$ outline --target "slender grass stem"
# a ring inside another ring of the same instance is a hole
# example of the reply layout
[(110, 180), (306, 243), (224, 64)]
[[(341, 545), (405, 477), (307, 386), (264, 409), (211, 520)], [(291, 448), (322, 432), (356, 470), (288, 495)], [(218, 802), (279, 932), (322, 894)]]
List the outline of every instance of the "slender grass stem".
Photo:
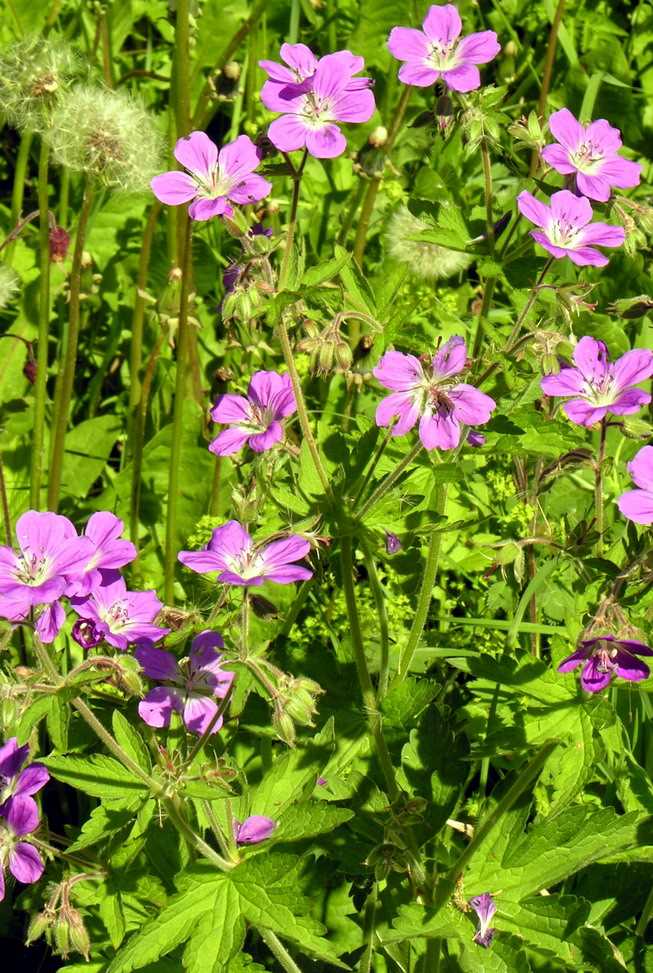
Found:
[(2, 452), (0, 449), (0, 507), (2, 512), (3, 527), (7, 546), (12, 546), (13, 539), (12, 536), (12, 528), (10, 511), (6, 484), (6, 480), (4, 472), (4, 464), (2, 456)]
[[(12, 228), (19, 222), (22, 212), (25, 187), (29, 162), (29, 156), (33, 139), (33, 133), (27, 130), (22, 133), (15, 164), (13, 184), (12, 188), (10, 224)], [(8, 265), (12, 264), (14, 250), (17, 243), (14, 238), (8, 245), (5, 256), (5, 260)]]
[(390, 474), (383, 480), (357, 513), (357, 516), (361, 521), (373, 507), (385, 496), (408, 466), (413, 462), (420, 452), (422, 448), (422, 444), (419, 440), (410, 452), (404, 457)]
[[(553, 68), (557, 46), (559, 32), (565, 7), (565, 0), (559, 0), (550, 29), (542, 76), (542, 81), (538, 101), (537, 112), (539, 117), (543, 118), (545, 111), (552, 78)], [(536, 171), (539, 160), (539, 150), (534, 149), (531, 156), (529, 174), (532, 175)]]
[(33, 509), (40, 509), (44, 459), (45, 413), (47, 392), (50, 307), (50, 271), (48, 173), (49, 150), (46, 142), (41, 140), (38, 175), (39, 226), (39, 297), (38, 320), (37, 365), (36, 373), (31, 475), (30, 484), (30, 504)]

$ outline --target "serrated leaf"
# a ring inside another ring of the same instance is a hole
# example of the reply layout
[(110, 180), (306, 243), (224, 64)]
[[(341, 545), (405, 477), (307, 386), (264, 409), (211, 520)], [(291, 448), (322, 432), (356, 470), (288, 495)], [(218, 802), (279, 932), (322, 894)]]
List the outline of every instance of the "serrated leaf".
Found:
[(130, 757), (148, 774), (151, 770), (151, 759), (145, 743), (137, 731), (118, 709), (114, 709), (112, 719), (112, 727), (117, 741)]
[(87, 757), (67, 756), (52, 756), (41, 760), (56, 778), (89, 795), (106, 799), (130, 797), (147, 792), (147, 787), (141, 780), (133, 775), (114, 758), (100, 754)]
[(293, 805), (281, 818), (278, 829), (274, 834), (275, 841), (295, 841), (321, 834), (330, 832), (355, 816), (354, 812), (348, 809), (337, 807), (321, 802)]
[(28, 740), (32, 730), (41, 720), (47, 716), (55, 701), (55, 696), (52, 695), (48, 696), (40, 696), (33, 701), (23, 714), (17, 727), (16, 734), (19, 745), (24, 744)]
[(555, 895), (530, 897), (521, 902), (516, 902), (499, 895), (496, 900), (497, 908), (497, 918), (493, 921), (499, 930), (505, 929), (521, 938), (539, 952), (556, 957), (578, 969), (581, 957), (578, 948), (570, 942), (571, 934), (586, 921), (590, 911), (590, 904), (584, 900), (570, 896), (561, 896)]
[(78, 836), (67, 850), (71, 852), (92, 846), (103, 840), (108, 839), (128, 826), (133, 820), (133, 811), (129, 809), (112, 810), (105, 804), (93, 809), (90, 816), (83, 825)]
[(302, 287), (316, 287), (335, 278), (344, 267), (349, 264), (352, 255), (337, 245), (335, 250), (336, 254), (333, 258), (307, 270), (303, 275), (302, 282)]
[(183, 964), (188, 973), (221, 973), (242, 946), (245, 936), (245, 924), (240, 914), (241, 906), (238, 891), (231, 882), (225, 881), (218, 886), (215, 892), (212, 909), (204, 913), (194, 929), (183, 954)]
[(251, 813), (270, 816), (277, 821), (283, 810), (287, 807), (305, 791), (312, 791), (317, 777), (328, 761), (334, 749), (334, 737), (333, 720), (331, 719), (313, 739), (278, 757), (264, 779), (253, 791), (251, 797)]

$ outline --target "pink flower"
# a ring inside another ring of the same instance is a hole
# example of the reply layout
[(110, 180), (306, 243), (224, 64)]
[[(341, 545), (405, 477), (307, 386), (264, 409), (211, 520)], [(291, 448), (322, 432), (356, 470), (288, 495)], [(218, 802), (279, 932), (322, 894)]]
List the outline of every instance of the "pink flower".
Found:
[(471, 34), (461, 39), (462, 24), (457, 8), (451, 4), (430, 7), (423, 22), (423, 30), (395, 26), (390, 33), (387, 45), (390, 52), (397, 59), (405, 62), (399, 70), (399, 79), (406, 84), (426, 88), (441, 79), (451, 91), (466, 92), (479, 88), (481, 83), (480, 74), (476, 65), (486, 63), (495, 58), (501, 49), (495, 31), (485, 31)]
[(273, 833), (277, 826), (277, 822), (268, 817), (259, 815), (253, 815), (245, 819), (242, 823), (235, 820), (233, 822), (233, 833), (236, 844), (240, 845), (245, 844), (255, 844), (267, 839)]
[(114, 570), (124, 566), (136, 558), (137, 554), (135, 546), (129, 541), (120, 538), (124, 528), (123, 521), (110, 512), (100, 511), (91, 515), (84, 530), (84, 536), (92, 540), (95, 550), (85, 565), (83, 573), (72, 579), (66, 591), (67, 596), (88, 594), (91, 590), (102, 583), (102, 571)]
[(643, 446), (627, 466), (629, 472), (636, 485), (637, 489), (628, 491), (620, 496), (617, 501), (620, 512), (626, 517), (636, 523), (646, 525), (653, 524), (653, 446)]
[[(218, 706), (214, 699), (225, 697), (235, 677), (235, 673), (222, 670), (221, 662), (222, 657), (215, 649), (224, 647), (224, 641), (218, 633), (206, 630), (193, 639), (189, 658), (180, 664), (171, 653), (156, 648), (148, 641), (138, 646), (134, 654), (147, 677), (165, 684), (152, 689), (139, 704), (138, 711), (145, 723), (156, 728), (169, 727), (172, 711), (180, 713), (187, 730), (201, 736), (209, 726), (216, 715)], [(221, 715), (213, 726), (212, 733), (218, 732), (224, 722)]]
[(125, 650), (130, 644), (144, 638), (155, 641), (168, 634), (169, 629), (158, 627), (152, 623), (163, 606), (153, 591), (136, 592), (127, 590), (123, 577), (110, 575), (104, 585), (94, 589), (88, 597), (81, 599), (76, 598), (71, 600), (72, 607), (80, 617), (93, 623), (95, 632), (102, 635), (107, 643), (121, 650)]
[(629, 681), (640, 681), (646, 679), (650, 673), (648, 665), (639, 659), (640, 655), (653, 656), (653, 650), (645, 644), (633, 640), (619, 639), (609, 634), (582, 641), (578, 650), (562, 661), (556, 671), (563, 673), (570, 671), (584, 664), (581, 679), (581, 686), (587, 692), (599, 692), (609, 684), (614, 675)]
[(6, 818), (13, 803), (19, 799), (32, 803), (38, 816), (38, 810), (36, 804), (31, 796), (43, 788), (49, 779), (49, 773), (43, 765), (34, 763), (23, 769), (25, 762), (29, 756), (29, 745), (18, 746), (17, 738), (13, 737), (0, 747), (0, 816)]
[(271, 61), (260, 62), (270, 77), (261, 90), (261, 99), (269, 110), (282, 113), (270, 126), (267, 134), (274, 146), (284, 153), (303, 148), (316, 158), (331, 158), (339, 156), (345, 151), (347, 143), (336, 122), (359, 123), (369, 121), (375, 109), (374, 97), (369, 87), (371, 83), (368, 78), (352, 78), (365, 67), (363, 58), (354, 56), (347, 50), (324, 56), (318, 62), (305, 45), (282, 45), (281, 54), (290, 69)]
[(542, 246), (556, 258), (568, 257), (577, 265), (605, 266), (609, 261), (595, 246), (616, 247), (622, 245), (626, 236), (623, 228), (599, 222), (591, 223), (593, 212), (588, 199), (577, 196), (566, 189), (552, 194), (550, 206), (539, 201), (529, 192), (523, 191), (517, 196), (518, 207), (522, 215), (542, 229), (530, 231), (530, 235)]
[(426, 449), (452, 449), (458, 445), (461, 437), (461, 425), (479, 425), (487, 422), (496, 406), (494, 400), (474, 387), (457, 381), (454, 377), (466, 367), (466, 347), (463, 338), (456, 336), (447, 341), (426, 365), (413, 355), (392, 351), (386, 352), (372, 372), (385, 388), (392, 389), (393, 393), (381, 401), (376, 410), (376, 422), (378, 426), (388, 426), (394, 418), (399, 418), (391, 430), (394, 436), (404, 435), (413, 428), (419, 419), (419, 438)]
[(634, 386), (653, 375), (653, 352), (647, 349), (632, 349), (612, 363), (608, 361), (605, 343), (585, 335), (576, 346), (572, 355), (575, 366), (562, 368), (559, 373), (546, 376), (541, 380), (541, 388), (545, 395), (567, 397), (563, 410), (572, 422), (585, 426), (591, 426), (600, 421), (609, 413), (618, 415), (634, 413), (651, 401), (651, 395)]
[(478, 928), (473, 938), (473, 941), (484, 948), (488, 948), (491, 944), (495, 934), (496, 930), (490, 926), (491, 919), (497, 911), (493, 896), (489, 893), (484, 893), (469, 900), (469, 904), (476, 913), (479, 921)]
[(231, 520), (214, 530), (206, 548), (198, 552), (183, 551), (177, 556), (180, 562), (197, 573), (219, 572), (218, 579), (221, 583), (243, 586), (258, 586), (269, 580), (282, 584), (311, 579), (312, 571), (295, 563), (306, 557), (310, 550), (310, 543), (299, 535), (291, 535), (263, 546), (255, 546), (250, 535), (237, 521)]
[(31, 797), (20, 795), (14, 799), (5, 816), (0, 821), (0, 902), (5, 898), (5, 869), (7, 865), (14, 878), (24, 884), (30, 884), (39, 880), (44, 870), (44, 865), (38, 852), (31, 843), (19, 840), (35, 831), (40, 824), (37, 806)]
[(619, 129), (612, 127), (604, 118), (583, 126), (568, 109), (564, 108), (552, 114), (549, 120), (549, 128), (557, 142), (543, 148), (541, 153), (546, 162), (557, 171), (565, 175), (576, 174), (576, 184), (580, 193), (592, 199), (604, 202), (609, 199), (611, 187), (630, 188), (639, 185), (641, 169), (639, 164), (619, 156), (618, 152), (622, 145)]
[(212, 419), (216, 422), (229, 424), (231, 428), (223, 430), (209, 445), (209, 450), (220, 456), (229, 455), (241, 449), (246, 443), (256, 452), (265, 452), (284, 437), (281, 420), (296, 412), (296, 403), (289, 375), (259, 370), (250, 379), (247, 397), (234, 394), (224, 394), (218, 398), (211, 412)]
[(233, 210), (230, 203), (244, 205), (261, 200), (268, 195), (272, 187), (269, 181), (254, 172), (260, 162), (259, 152), (249, 137), (244, 134), (219, 149), (204, 132), (195, 131), (177, 141), (174, 151), (175, 158), (188, 172), (170, 171), (153, 178), (150, 185), (157, 199), (168, 205), (179, 205), (192, 201), (188, 213), (193, 220), (207, 220), (215, 216), (233, 217)]

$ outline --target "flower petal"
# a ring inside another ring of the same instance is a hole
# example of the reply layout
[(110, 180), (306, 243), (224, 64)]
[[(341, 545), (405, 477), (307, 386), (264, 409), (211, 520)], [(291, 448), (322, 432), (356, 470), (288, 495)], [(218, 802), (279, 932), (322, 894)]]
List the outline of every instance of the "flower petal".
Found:
[(236, 427), (223, 430), (208, 446), (209, 451), (219, 456), (228, 456), (242, 449), (251, 435), (250, 431), (244, 430)]
[(31, 795), (37, 792), (43, 788), (50, 778), (48, 770), (42, 764), (34, 763), (20, 773), (14, 791), (14, 796), (23, 795)]
[(624, 189), (627, 188), (632, 188), (639, 185), (642, 167), (639, 163), (619, 157), (616, 157), (605, 161), (600, 171), (600, 175), (608, 181), (613, 186)]
[(179, 139), (175, 145), (174, 154), (176, 160), (189, 171), (197, 174), (205, 179), (210, 176), (217, 163), (218, 157), (218, 149), (214, 142), (203, 131), (193, 131), (188, 135)]
[(400, 68), (398, 74), (398, 78), (402, 83), (418, 87), (428, 87), (432, 85), (442, 76), (441, 72), (416, 61), (410, 61), (403, 64)]
[(26, 884), (34, 883), (39, 880), (43, 873), (45, 867), (38, 851), (32, 845), (25, 842), (19, 842), (11, 851), (9, 857), (9, 870), (16, 880)]
[(432, 360), (433, 370), (435, 375), (445, 377), (460, 373), (465, 368), (467, 355), (465, 340), (459, 336), (454, 336), (447, 341), (437, 352)]
[(572, 357), (577, 368), (586, 381), (591, 384), (601, 384), (608, 378), (609, 372), (607, 349), (604, 343), (590, 336), (584, 336), (575, 346)]
[(596, 407), (581, 399), (575, 399), (566, 402), (563, 406), (563, 410), (570, 420), (577, 424), (589, 427), (595, 424), (605, 417), (608, 411), (607, 406)]
[(478, 68), (472, 64), (465, 64), (450, 70), (442, 71), (442, 78), (446, 85), (452, 90), (463, 93), (478, 89), (481, 84), (480, 74)]
[(641, 488), (653, 492), (653, 446), (644, 446), (627, 465), (628, 471), (636, 485)]
[(228, 192), (228, 198), (234, 202), (241, 205), (246, 205), (263, 199), (272, 191), (272, 184), (262, 176), (256, 173), (252, 173), (244, 178), (239, 184)]
[(604, 177), (602, 173), (597, 173), (592, 175), (578, 171), (576, 181), (578, 191), (588, 198), (601, 202), (605, 202), (609, 199), (611, 191), (609, 182)]
[(179, 205), (189, 202), (197, 196), (198, 187), (193, 178), (186, 173), (179, 171), (171, 171), (156, 176), (151, 179), (150, 186), (154, 194), (159, 201), (167, 205)]
[(183, 703), (179, 691), (165, 686), (158, 686), (151, 690), (138, 705), (138, 713), (142, 720), (148, 725), (155, 728), (167, 728), (170, 724), (171, 717), (173, 712), (183, 712)]
[(606, 224), (600, 222), (596, 222), (586, 226), (582, 233), (581, 239), (583, 247), (588, 244), (609, 247), (616, 247), (622, 245), (625, 239), (625, 231), (623, 227)]
[(421, 62), (429, 56), (430, 46), (427, 37), (423, 31), (412, 28), (394, 27), (391, 31), (387, 43), (388, 50), (397, 60), (409, 61), (413, 60)]
[[(217, 711), (218, 707), (214, 700), (204, 696), (197, 696), (189, 695), (186, 699), (183, 709), (182, 718), (187, 729), (191, 732), (200, 735), (208, 728)], [(211, 732), (217, 734), (223, 723), (222, 715), (216, 722)]]
[(302, 43), (284, 43), (281, 47), (280, 52), (282, 59), (292, 68), (297, 80), (303, 80), (314, 74), (318, 64), (318, 59), (308, 47)]
[(564, 673), (574, 670), (586, 660), (590, 650), (586, 647), (582, 647), (564, 659), (557, 667), (557, 672)]
[(554, 143), (544, 147), (541, 151), (541, 155), (547, 164), (560, 173), (565, 174), (570, 174), (576, 172), (576, 167), (569, 161), (569, 152), (562, 146)]
[(189, 206), (188, 213), (191, 219), (198, 221), (205, 221), (217, 216), (230, 216), (234, 213), (229, 205), (226, 196), (222, 196), (215, 198), (203, 198), (197, 199)]
[(590, 658), (584, 668), (581, 677), (581, 685), (584, 690), (591, 693), (600, 692), (610, 683), (612, 674), (610, 671), (604, 672), (599, 669), (598, 661), (594, 658)]
[(651, 395), (638, 389), (630, 388), (621, 393), (609, 407), (610, 412), (617, 415), (622, 415), (631, 414), (637, 412), (651, 401)]
[(31, 796), (23, 795), (12, 797), (9, 807), (4, 816), (7, 823), (12, 832), (16, 835), (21, 836), (29, 834), (36, 830), (39, 824), (39, 813), (36, 803)]
[(420, 415), (419, 405), (412, 392), (395, 392), (381, 400), (376, 409), (375, 420), (377, 426), (384, 427), (390, 425), (393, 419), (398, 418), (398, 420), (392, 429), (392, 436), (404, 435), (414, 427)]
[(336, 124), (325, 124), (321, 128), (313, 130), (309, 129), (306, 133), (306, 147), (311, 155), (317, 158), (336, 158), (345, 152), (347, 145), (346, 139)]
[(213, 421), (220, 423), (248, 423), (252, 419), (250, 403), (246, 397), (234, 394), (226, 393), (217, 398), (210, 414)]
[(270, 449), (283, 438), (283, 428), (280, 422), (273, 420), (265, 431), (250, 436), (247, 443), (254, 452), (261, 453)]
[(452, 4), (434, 5), (430, 7), (423, 21), (424, 32), (429, 39), (435, 41), (444, 46), (449, 46), (458, 38), (462, 30), (462, 22), (456, 6)]
[(234, 837), (237, 844), (255, 844), (267, 839), (273, 832), (278, 824), (272, 819), (265, 816), (257, 815), (252, 815), (240, 824), (234, 821)]
[(617, 498), (617, 504), (620, 511), (624, 516), (635, 523), (646, 525), (653, 524), (653, 490), (636, 489), (631, 491), (628, 491)]
[(550, 202), (552, 219), (556, 221), (563, 222), (579, 230), (591, 221), (593, 214), (592, 208), (588, 199), (584, 197), (579, 197), (567, 190), (561, 190), (552, 194)]
[(356, 89), (354, 90), (346, 90), (335, 99), (332, 110), (333, 114), (337, 121), (345, 123), (363, 123), (368, 121), (374, 113), (376, 107), (373, 92), (368, 89)]
[(418, 387), (424, 380), (424, 372), (421, 362), (415, 356), (394, 351), (387, 351), (372, 370), (375, 378), (386, 388), (397, 391), (407, 391)]
[(27, 759), (28, 758), (30, 749), (28, 744), (19, 747), (17, 741), (17, 737), (11, 737), (0, 749), (0, 776), (6, 778), (12, 778), (16, 776)]
[(577, 395), (583, 390), (585, 383), (582, 373), (577, 368), (563, 368), (556, 374), (546, 375), (541, 379), (540, 386), (544, 394), (550, 396), (562, 396)]
[(457, 421), (469, 425), (477, 425), (487, 423), (496, 407), (496, 403), (491, 397), (472, 386), (461, 383), (447, 394), (454, 405), (454, 416)]
[(304, 147), (306, 143), (307, 128), (302, 123), (296, 115), (286, 114), (274, 120), (269, 127), (267, 133), (268, 137), (275, 147), (283, 152), (293, 151)]
[(549, 128), (555, 139), (569, 151), (574, 152), (583, 140), (585, 135), (585, 129), (566, 107), (550, 115), (549, 122)]
[(247, 135), (240, 135), (233, 141), (224, 145), (220, 150), (218, 158), (218, 168), (221, 175), (236, 182), (242, 181), (256, 169), (261, 160), (260, 151)]
[(181, 678), (181, 674), (177, 660), (173, 654), (158, 648), (150, 644), (139, 644), (133, 653), (147, 677), (156, 680), (177, 680)]
[(650, 674), (650, 670), (648, 665), (636, 656), (627, 651), (619, 649), (615, 658), (617, 675), (629, 681), (640, 681), (648, 678)]
[(455, 448), (460, 440), (460, 427), (455, 415), (445, 416), (438, 414), (433, 415), (430, 410), (421, 417), (419, 428), (419, 437), (424, 447), (428, 450), (436, 448), (444, 450)]
[(524, 190), (517, 197), (517, 201), (519, 212), (531, 222), (538, 226), (543, 227), (547, 226), (550, 220), (551, 216), (550, 208), (545, 204), (539, 201), (529, 192)]
[(489, 30), (473, 33), (462, 38), (457, 48), (457, 55), (469, 64), (484, 64), (494, 59), (501, 50), (501, 46), (498, 42), (497, 35), (494, 31)]
[(261, 549), (260, 554), (266, 564), (265, 571), (266, 575), (269, 569), (285, 566), (290, 563), (298, 561), (308, 556), (311, 549), (309, 541), (299, 535), (291, 535), (285, 538), (272, 542)]

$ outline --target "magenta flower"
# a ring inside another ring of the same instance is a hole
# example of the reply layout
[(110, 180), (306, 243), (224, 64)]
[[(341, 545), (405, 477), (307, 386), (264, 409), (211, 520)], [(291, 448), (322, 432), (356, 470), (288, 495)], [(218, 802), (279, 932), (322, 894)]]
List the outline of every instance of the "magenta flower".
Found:
[(653, 446), (643, 446), (627, 466), (629, 472), (636, 485), (637, 489), (628, 491), (620, 496), (617, 501), (620, 512), (626, 517), (636, 523), (646, 525), (653, 524)]
[[(224, 647), (224, 641), (218, 633), (206, 630), (193, 639), (189, 658), (180, 664), (172, 654), (156, 648), (150, 642), (139, 644), (134, 654), (148, 678), (164, 683), (151, 690), (138, 705), (138, 712), (145, 723), (156, 728), (168, 728), (173, 711), (180, 713), (188, 731), (201, 735), (210, 725), (218, 710), (216, 698), (223, 699), (227, 694), (235, 677), (234, 672), (224, 671), (221, 664), (222, 657), (215, 649)], [(213, 726), (212, 733), (217, 732), (224, 723), (221, 715)]]
[(565, 189), (552, 194), (549, 206), (539, 201), (529, 192), (523, 191), (517, 196), (518, 207), (522, 215), (542, 229), (530, 231), (530, 235), (557, 259), (568, 257), (577, 265), (605, 266), (609, 261), (595, 246), (614, 247), (620, 246), (625, 240), (624, 228), (599, 222), (591, 223), (593, 212), (588, 199), (578, 196)]
[(461, 425), (479, 425), (487, 422), (497, 405), (492, 398), (470, 385), (460, 382), (455, 378), (466, 366), (466, 348), (464, 339), (457, 336), (447, 341), (426, 365), (415, 356), (394, 351), (386, 352), (373, 370), (373, 374), (382, 385), (394, 391), (379, 403), (376, 412), (376, 425), (387, 426), (395, 419), (399, 419), (392, 428), (392, 436), (404, 435), (412, 429), (419, 419), (419, 438), (426, 449), (452, 449), (458, 445), (461, 437)]
[(273, 833), (277, 826), (277, 822), (267, 816), (253, 815), (247, 818), (241, 823), (236, 820), (233, 821), (233, 833), (236, 844), (240, 845), (245, 844), (255, 844), (265, 840)]
[(208, 546), (199, 552), (183, 551), (177, 556), (180, 562), (197, 573), (219, 572), (218, 579), (222, 583), (243, 586), (258, 586), (268, 581), (284, 584), (312, 578), (312, 571), (295, 563), (306, 557), (310, 550), (310, 543), (299, 535), (291, 535), (262, 546), (256, 546), (248, 532), (234, 519), (214, 530)]
[(209, 445), (209, 450), (220, 456), (229, 455), (241, 449), (246, 443), (256, 452), (264, 452), (282, 439), (283, 435), (281, 420), (296, 412), (296, 403), (289, 375), (259, 370), (250, 379), (247, 397), (234, 394), (220, 395), (210, 413), (214, 422), (230, 424), (231, 428), (223, 430)]
[(489, 892), (470, 899), (469, 904), (476, 913), (479, 921), (478, 928), (473, 938), (474, 942), (486, 948), (489, 947), (494, 937), (496, 930), (488, 925), (496, 912), (496, 905), (492, 896)]
[(13, 802), (20, 798), (33, 803), (36, 810), (36, 805), (31, 796), (39, 791), (47, 782), (50, 776), (47, 770), (43, 765), (35, 763), (24, 769), (24, 765), (29, 755), (29, 748), (28, 744), (18, 747), (17, 738), (13, 737), (6, 742), (0, 749), (0, 816), (6, 818)]
[(28, 842), (19, 840), (35, 831), (39, 825), (39, 816), (37, 807), (32, 798), (19, 794), (12, 802), (6, 815), (0, 821), (0, 902), (5, 898), (5, 871), (7, 867), (15, 879), (25, 884), (30, 884), (39, 880), (44, 870), (44, 865), (38, 851)]
[(401, 550), (402, 546), (401, 539), (394, 533), (386, 530), (385, 535), (385, 540), (386, 552), (390, 555), (396, 554)]
[(641, 171), (639, 164), (621, 157), (618, 153), (622, 145), (619, 129), (612, 127), (604, 118), (583, 126), (568, 109), (564, 108), (552, 114), (549, 120), (549, 127), (557, 143), (545, 146), (541, 153), (546, 162), (557, 171), (565, 175), (575, 174), (577, 187), (580, 193), (592, 199), (603, 202), (609, 199), (612, 187), (631, 188), (639, 184)]
[(457, 8), (451, 4), (430, 6), (423, 23), (423, 30), (395, 26), (391, 31), (387, 43), (390, 53), (397, 59), (405, 62), (399, 70), (399, 79), (406, 84), (426, 88), (441, 79), (450, 90), (466, 92), (479, 88), (481, 83), (479, 70), (475, 65), (487, 63), (495, 58), (501, 49), (495, 31), (485, 31), (471, 34), (461, 39), (462, 24)]
[(600, 421), (609, 413), (620, 415), (634, 413), (651, 401), (651, 395), (635, 387), (639, 383), (653, 376), (653, 352), (647, 349), (634, 349), (625, 353), (614, 362), (608, 362), (606, 344), (586, 335), (576, 345), (573, 354), (574, 367), (563, 367), (559, 373), (545, 376), (541, 381), (541, 388), (545, 395), (567, 397), (563, 410), (572, 422), (585, 426), (591, 426)]
[(374, 97), (370, 89), (370, 79), (352, 77), (364, 68), (364, 60), (345, 50), (328, 55), (316, 62), (310, 50), (303, 45), (282, 45), (282, 57), (292, 66), (288, 69), (273, 62), (259, 62), (269, 75), (269, 80), (265, 83), (261, 92), (261, 98), (267, 109), (283, 114), (271, 123), (267, 134), (274, 146), (284, 153), (303, 148), (316, 158), (332, 158), (340, 155), (346, 150), (346, 140), (336, 123), (361, 123), (369, 120), (375, 109)]
[(653, 650), (646, 645), (637, 641), (617, 638), (613, 635), (602, 635), (581, 642), (578, 649), (559, 664), (557, 671), (563, 673), (570, 671), (584, 664), (581, 676), (581, 685), (584, 690), (591, 693), (599, 692), (605, 688), (614, 676), (630, 681), (640, 681), (646, 679), (650, 673), (649, 666), (636, 656), (653, 656)]
[(101, 511), (91, 515), (84, 530), (84, 536), (90, 539), (94, 546), (94, 552), (85, 565), (82, 573), (71, 581), (66, 590), (67, 596), (82, 596), (87, 594), (94, 588), (102, 584), (102, 571), (114, 570), (123, 567), (136, 558), (137, 554), (135, 546), (129, 541), (120, 538), (124, 528), (124, 522), (110, 512)]
[(204, 132), (194, 131), (177, 141), (174, 151), (175, 158), (188, 172), (172, 171), (154, 177), (150, 184), (155, 196), (166, 205), (179, 205), (192, 201), (188, 213), (193, 220), (207, 220), (215, 216), (233, 217), (232, 203), (244, 205), (261, 200), (271, 192), (271, 183), (260, 175), (253, 172), (261, 162), (259, 151), (248, 136), (242, 135), (219, 149)]
[(158, 627), (153, 623), (162, 606), (154, 591), (134, 592), (127, 590), (124, 578), (112, 574), (107, 584), (94, 589), (86, 598), (75, 598), (71, 600), (72, 607), (81, 618), (93, 623), (96, 636), (101, 634), (107, 643), (121, 650), (125, 650), (130, 644), (142, 638), (156, 641), (169, 633), (169, 629)]

